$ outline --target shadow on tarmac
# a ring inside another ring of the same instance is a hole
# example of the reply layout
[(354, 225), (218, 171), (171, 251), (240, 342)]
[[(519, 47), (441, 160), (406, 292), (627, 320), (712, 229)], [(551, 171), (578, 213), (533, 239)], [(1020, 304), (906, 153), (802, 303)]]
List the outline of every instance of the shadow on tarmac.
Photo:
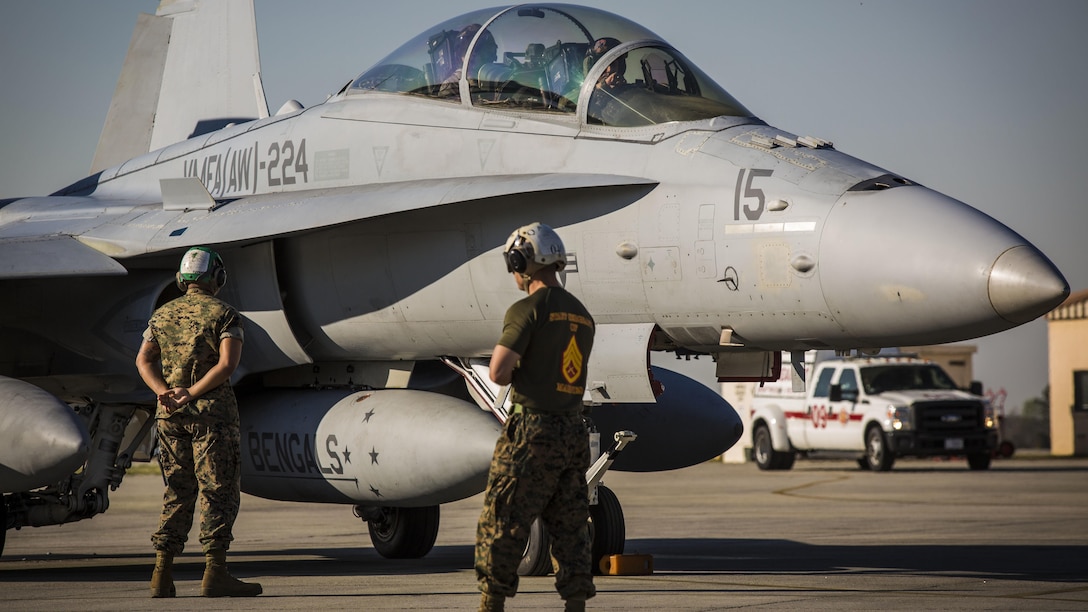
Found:
[[(420, 575), (458, 572), (473, 569), (474, 548), (469, 545), (437, 546), (423, 559), (384, 559), (371, 548), (352, 549), (348, 548), (231, 551), (228, 555), (228, 563), (232, 574), (241, 579), (256, 576), (335, 576)], [(0, 567), (0, 584), (7, 581), (66, 582), (72, 580), (73, 566), (77, 566), (80, 580), (92, 582), (112, 582), (123, 581), (146, 582), (154, 566), (154, 556), (149, 553), (119, 555), (31, 555), (20, 557), (20, 567)], [(175, 559), (174, 574), (176, 580), (200, 580), (204, 567), (204, 556), (198, 551), (185, 553)], [(37, 561), (50, 563), (39, 566), (32, 565)]]
[[(890, 471), (880, 473), (881, 477), (902, 473), (947, 473), (961, 468), (966, 472), (971, 472), (965, 460), (955, 459), (936, 459), (931, 462), (924, 462), (924, 460), (906, 461), (898, 461)], [(1001, 472), (1002, 473), (1088, 473), (1088, 462), (1081, 465), (1048, 465), (1042, 462), (1037, 465), (1019, 463), (1015, 465), (1002, 463), (995, 459), (990, 469), (974, 472), (980, 474)], [(831, 458), (799, 458), (795, 468), (802, 465), (805, 472), (862, 473), (869, 473), (871, 470), (850, 466), (844, 466), (841, 461)]]
[(733, 539), (633, 539), (626, 542), (626, 552), (645, 552), (654, 555), (654, 571), (686, 573), (773, 574), (817, 574), (840, 573), (864, 574), (868, 573), (939, 574), (974, 578), (985, 576), (1038, 581), (1088, 583), (1088, 546), (992, 545), (887, 545), (873, 546), (811, 545), (788, 540)]
[[(693, 539), (633, 539), (626, 542), (627, 553), (645, 552), (654, 556), (654, 571), (675, 574), (779, 575), (868, 574), (941, 574), (947, 577), (977, 578), (982, 577), (1062, 583), (1088, 583), (1088, 546), (938, 545), (890, 545), (872, 546), (812, 545), (786, 540), (705, 538)], [(239, 551), (230, 555), (230, 569), (237, 577), (272, 576), (276, 577), (414, 575), (454, 573), (473, 569), (473, 547), (469, 545), (436, 546), (426, 558), (407, 560), (384, 559), (370, 548), (292, 549), (277, 551)], [(81, 581), (120, 581), (147, 582), (154, 560), (147, 554), (113, 556), (113, 563), (98, 555), (93, 566), (78, 568)], [(72, 568), (58, 567), (56, 555), (41, 557), (52, 562), (48, 566), (11, 568), (0, 572), (0, 583), (10, 580), (43, 582), (72, 580)], [(175, 575), (176, 580), (199, 580), (203, 569), (203, 557), (198, 553), (186, 553), (176, 560)], [(92, 558), (72, 556), (73, 561)]]

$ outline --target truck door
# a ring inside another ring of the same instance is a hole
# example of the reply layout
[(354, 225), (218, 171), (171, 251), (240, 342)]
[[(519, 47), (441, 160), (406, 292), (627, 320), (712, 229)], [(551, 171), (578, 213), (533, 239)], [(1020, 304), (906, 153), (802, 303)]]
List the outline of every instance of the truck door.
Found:
[[(812, 449), (823, 448), (815, 443), (820, 439), (820, 431), (825, 427), (832, 379), (836, 371), (836, 367), (824, 367), (820, 372), (812, 393), (806, 400), (805, 413), (800, 418), (788, 419), (791, 430), (790, 437), (799, 448)], [(800, 440), (803, 446), (797, 445), (796, 440)]]
[(858, 379), (854, 369), (848, 366), (841, 369), (836, 382), (842, 389), (842, 400), (831, 401), (830, 394), (818, 398), (814, 395), (809, 406), (810, 417), (807, 431), (807, 441), (812, 449), (825, 450), (850, 450), (863, 448), (860, 433), (857, 437), (857, 441), (851, 440), (851, 416), (856, 410), (855, 406), (858, 398)]
[(829, 403), (828, 426), (824, 431), (826, 448), (840, 450), (864, 450), (863, 432), (860, 431), (861, 417), (859, 405), (861, 391), (857, 371), (851, 367), (842, 369), (838, 382), (842, 392), (842, 400)]

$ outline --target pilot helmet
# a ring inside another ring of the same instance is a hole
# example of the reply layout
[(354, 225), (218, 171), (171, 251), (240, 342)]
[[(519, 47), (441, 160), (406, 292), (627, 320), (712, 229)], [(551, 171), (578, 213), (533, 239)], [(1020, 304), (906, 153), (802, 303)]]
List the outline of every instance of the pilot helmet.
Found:
[(556, 271), (562, 270), (566, 264), (566, 253), (564, 245), (557, 233), (549, 226), (539, 222), (535, 222), (519, 228), (512, 233), (508, 239), (503, 254), (509, 272), (516, 272), (525, 276), (531, 276), (545, 267), (554, 266)]
[(595, 40), (591, 46), (586, 50), (583, 66), (583, 71), (586, 75), (597, 61), (610, 50), (620, 44), (619, 39), (608, 37)]
[[(497, 58), (497, 45), (493, 36), (488, 30), (484, 30), (474, 48), (471, 60), (471, 65), (476, 66), (495, 62)], [(458, 31), (455, 46), (457, 57), (463, 57), (473, 39), (482, 27), (478, 24), (471, 24)]]
[(217, 292), (226, 284), (226, 269), (222, 259), (215, 251), (205, 247), (193, 247), (184, 254), (176, 276), (176, 282), (180, 290), (185, 291), (190, 283), (197, 283), (207, 285)]

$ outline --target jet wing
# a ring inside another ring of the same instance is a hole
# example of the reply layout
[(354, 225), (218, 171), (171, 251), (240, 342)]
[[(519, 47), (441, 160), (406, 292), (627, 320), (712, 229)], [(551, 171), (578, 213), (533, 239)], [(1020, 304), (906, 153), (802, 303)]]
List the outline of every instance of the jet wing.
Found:
[[(20, 202), (19, 210), (9, 216), (16, 219), (0, 227), (0, 279), (89, 275), (125, 275), (127, 270), (116, 260), (201, 245), (237, 244), (271, 238), (403, 212), (523, 193), (585, 189), (636, 187), (648, 190), (658, 183), (645, 178), (603, 174), (541, 174), (529, 175), (466, 177), (376, 184), (260, 195), (223, 202), (210, 202), (213, 206), (183, 209), (163, 197), (161, 202), (140, 204), (125, 200), (109, 201), (106, 195), (71, 198), (68, 207), (61, 203), (68, 198), (53, 197)], [(203, 189), (197, 179), (192, 179), (198, 189)]]
[(78, 275), (87, 276), (124, 275), (128, 272), (120, 263), (92, 248), (83, 244), (73, 237), (65, 235), (56, 235), (41, 237), (0, 240), (0, 279), (35, 278), (74, 276)]
[(142, 244), (133, 240), (133, 231), (124, 224), (104, 224), (82, 235), (81, 239), (122, 259), (128, 257), (200, 245), (239, 243), (304, 232), (320, 228), (403, 212), (515, 194), (580, 189), (639, 187), (648, 190), (658, 182), (638, 177), (600, 174), (540, 174), (532, 175), (466, 177), (367, 185), (262, 195), (230, 201), (209, 210), (196, 210), (181, 212), (156, 211), (155, 215), (169, 215), (161, 229)]

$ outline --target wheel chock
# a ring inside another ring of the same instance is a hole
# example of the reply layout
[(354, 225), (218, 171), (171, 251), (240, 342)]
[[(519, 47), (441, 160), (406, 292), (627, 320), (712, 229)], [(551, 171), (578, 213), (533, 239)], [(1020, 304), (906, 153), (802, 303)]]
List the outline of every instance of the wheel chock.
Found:
[(653, 560), (652, 555), (646, 554), (616, 554), (602, 557), (599, 563), (599, 567), (604, 575), (648, 575), (653, 573)]

